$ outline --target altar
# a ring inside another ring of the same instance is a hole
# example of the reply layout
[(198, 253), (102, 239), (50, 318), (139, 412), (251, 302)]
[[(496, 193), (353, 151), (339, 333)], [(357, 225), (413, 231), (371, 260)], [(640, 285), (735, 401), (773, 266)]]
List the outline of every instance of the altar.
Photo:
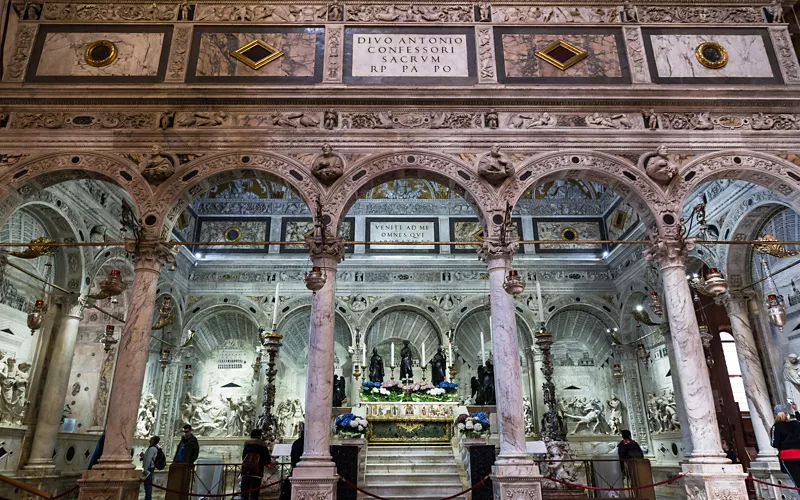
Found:
[(418, 444), (449, 443), (453, 436), (453, 424), (458, 408), (458, 403), (452, 402), (362, 402), (361, 405), (365, 410), (369, 428), (368, 438), (369, 442), (385, 444)]

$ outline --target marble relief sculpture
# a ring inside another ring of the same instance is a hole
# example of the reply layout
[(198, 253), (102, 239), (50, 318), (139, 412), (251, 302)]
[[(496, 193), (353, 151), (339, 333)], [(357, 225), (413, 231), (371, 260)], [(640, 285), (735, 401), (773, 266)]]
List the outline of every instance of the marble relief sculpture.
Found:
[(680, 430), (680, 424), (677, 412), (674, 392), (668, 391), (660, 396), (652, 393), (648, 394), (648, 400), (647, 404), (648, 414), (648, 424), (652, 433), (672, 432)]
[(278, 404), (275, 413), (278, 425), (279, 432), (283, 440), (291, 440), (295, 438), (299, 435), (299, 429), (305, 418), (303, 409), (299, 399), (289, 399)]
[(318, 156), (313, 160), (312, 167), (312, 174), (322, 183), (327, 186), (331, 185), (344, 174), (344, 165), (341, 157), (333, 152), (330, 144), (325, 143), (322, 148), (322, 154)]
[(525, 427), (525, 431), (526, 435), (530, 435), (535, 433), (534, 424), (534, 419), (533, 410), (530, 398), (524, 396), (523, 401), (523, 415)]
[(618, 435), (623, 427), (623, 406), (621, 401), (620, 401), (615, 394), (611, 399), (606, 402), (606, 404), (610, 410), (609, 421), (610, 430), (612, 435)]
[(500, 151), (500, 145), (494, 144), (489, 153), (483, 155), (478, 162), (478, 171), (479, 175), (490, 183), (496, 186), (500, 185), (508, 178), (514, 176), (514, 167), (509, 157)]
[(783, 374), (784, 378), (787, 383), (787, 393), (795, 399), (800, 400), (797, 396), (800, 395), (800, 359), (797, 354), (791, 353), (785, 358)]
[(596, 112), (585, 117), (585, 122), (588, 127), (595, 128), (618, 129), (630, 129), (634, 127), (634, 125), (630, 118), (624, 114), (603, 114)]
[(778, 0), (773, 0), (768, 7), (766, 7), (767, 12), (771, 17), (771, 23), (785, 23), (782, 3)]
[(180, 409), (181, 425), (188, 423), (192, 425), (194, 433), (199, 436), (244, 436), (252, 430), (255, 414), (255, 403), (249, 395), (234, 401), (232, 397), (221, 396), (218, 402), (212, 400), (207, 396), (194, 396), (187, 392), (182, 402)]
[(605, 417), (604, 410), (604, 406), (598, 398), (574, 397), (565, 398), (561, 397), (559, 403), (563, 413), (563, 418), (576, 421), (575, 425), (570, 432), (572, 434), (577, 434), (582, 431), (592, 434), (610, 434), (611, 428)]
[(160, 145), (153, 145), (151, 151), (143, 156), (142, 160), (139, 163), (139, 169), (141, 174), (150, 184), (155, 186), (161, 184), (173, 175), (177, 166), (177, 157), (172, 158), (175, 155), (166, 155)]
[(156, 418), (157, 401), (153, 394), (146, 394), (143, 398), (141, 402), (137, 417), (136, 433), (134, 434), (138, 437), (149, 437), (153, 434)]
[(0, 422), (10, 424), (21, 425), (28, 404), (27, 393), (29, 377), (28, 372), (31, 364), (25, 363), (16, 364), (16, 359), (12, 357), (7, 357), (4, 365), (0, 366)]
[(662, 145), (653, 152), (646, 153), (641, 156), (639, 162), (640, 167), (644, 169), (647, 176), (659, 184), (664, 186), (668, 185), (677, 173), (678, 168), (668, 156), (666, 146)]

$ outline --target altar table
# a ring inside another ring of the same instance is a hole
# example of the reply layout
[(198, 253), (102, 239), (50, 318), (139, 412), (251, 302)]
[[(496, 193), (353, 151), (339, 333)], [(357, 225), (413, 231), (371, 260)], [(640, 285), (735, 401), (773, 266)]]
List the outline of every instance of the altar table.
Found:
[(373, 443), (390, 444), (426, 444), (449, 443), (453, 436), (453, 423), (459, 403), (384, 402), (362, 402), (361, 406), (365, 408), (369, 429), (368, 440)]

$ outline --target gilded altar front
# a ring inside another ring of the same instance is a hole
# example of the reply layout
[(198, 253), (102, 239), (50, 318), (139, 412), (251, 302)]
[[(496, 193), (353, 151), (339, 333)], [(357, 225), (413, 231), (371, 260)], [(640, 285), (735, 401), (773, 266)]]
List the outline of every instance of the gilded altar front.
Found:
[(366, 415), (369, 425), (369, 441), (374, 443), (391, 444), (419, 444), (448, 443), (453, 435), (453, 423), (457, 407), (456, 403), (381, 402), (380, 402), (361, 402), (361, 406), (366, 408)]

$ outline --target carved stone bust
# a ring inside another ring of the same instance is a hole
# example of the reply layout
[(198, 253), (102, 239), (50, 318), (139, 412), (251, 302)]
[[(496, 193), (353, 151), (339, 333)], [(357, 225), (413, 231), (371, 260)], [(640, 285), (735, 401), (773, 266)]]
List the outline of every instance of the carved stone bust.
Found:
[(666, 146), (663, 145), (658, 147), (655, 151), (646, 153), (641, 156), (639, 162), (640, 167), (644, 169), (646, 175), (659, 184), (664, 186), (668, 185), (677, 173), (678, 168), (675, 164), (668, 156)]
[(158, 185), (164, 182), (173, 175), (179, 162), (177, 156), (170, 154), (165, 154), (161, 146), (157, 145), (153, 145), (150, 152), (144, 155), (139, 164), (140, 174), (152, 185)]
[(500, 152), (500, 146), (496, 144), (492, 146), (490, 152), (481, 156), (478, 163), (478, 174), (483, 178), (493, 185), (497, 186), (501, 184), (508, 178), (514, 175), (514, 167), (509, 157)]
[(344, 164), (340, 156), (332, 152), (332, 147), (327, 143), (322, 146), (322, 154), (317, 156), (313, 161), (312, 166), (312, 174), (322, 183), (327, 186), (331, 185), (339, 178), (343, 175), (344, 169)]

